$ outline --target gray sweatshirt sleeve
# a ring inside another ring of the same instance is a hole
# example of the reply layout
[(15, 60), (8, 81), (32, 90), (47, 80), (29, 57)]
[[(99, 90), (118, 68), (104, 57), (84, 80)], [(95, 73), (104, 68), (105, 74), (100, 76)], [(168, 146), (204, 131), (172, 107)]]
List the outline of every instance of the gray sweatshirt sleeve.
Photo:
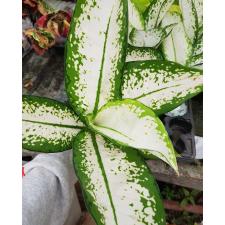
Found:
[(79, 219), (81, 212), (74, 186), (74, 185), (77, 180), (74, 174), (71, 151), (66, 151), (68, 152), (49, 154), (40, 154), (37, 156), (30, 162), (24, 165), (25, 176), (23, 178), (22, 205), (23, 215), (23, 225), (74, 225)]

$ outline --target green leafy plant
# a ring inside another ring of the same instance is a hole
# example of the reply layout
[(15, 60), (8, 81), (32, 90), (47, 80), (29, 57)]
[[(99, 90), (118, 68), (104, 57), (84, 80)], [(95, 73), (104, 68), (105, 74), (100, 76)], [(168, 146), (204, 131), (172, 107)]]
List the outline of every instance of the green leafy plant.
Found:
[[(175, 151), (167, 133), (158, 116), (172, 109), (202, 91), (202, 71), (197, 69), (189, 68), (176, 63), (162, 60), (160, 53), (154, 50), (143, 49), (127, 46), (128, 24), (128, 2), (124, 0), (98, 0), (92, 1), (78, 0), (71, 23), (65, 54), (66, 89), (69, 100), (69, 105), (45, 98), (30, 96), (23, 96), (23, 147), (29, 150), (48, 153), (64, 151), (73, 148), (73, 159), (75, 171), (80, 181), (87, 207), (98, 225), (151, 224), (165, 224), (165, 215), (158, 187), (149, 169), (145, 163), (144, 158), (157, 157), (166, 162), (178, 173)], [(140, 60), (134, 63), (133, 60)]]
[(183, 195), (183, 198), (180, 203), (182, 207), (183, 206), (186, 206), (184, 205), (190, 204), (194, 205), (196, 204), (195, 202), (195, 198), (199, 195), (200, 191), (194, 189), (192, 190), (191, 191), (185, 188), (182, 188), (181, 191), (181, 195)]
[(177, 62), (183, 65), (186, 65), (190, 67), (202, 68), (203, 58), (203, 16), (202, 14), (203, 0), (179, 0), (179, 4), (174, 4), (166, 14), (162, 20), (161, 27), (167, 27), (172, 24), (176, 23), (176, 25), (169, 35), (163, 40), (162, 45), (162, 49), (164, 58), (168, 60)]
[(129, 29), (128, 41), (132, 46), (141, 47), (152, 47), (157, 48), (162, 42), (170, 33), (175, 25), (175, 23), (164, 27), (160, 26), (162, 20), (164, 16), (171, 6), (175, 0), (151, 0), (147, 8), (143, 14), (141, 11), (134, 7), (132, 8), (132, 12), (129, 17), (130, 24)]

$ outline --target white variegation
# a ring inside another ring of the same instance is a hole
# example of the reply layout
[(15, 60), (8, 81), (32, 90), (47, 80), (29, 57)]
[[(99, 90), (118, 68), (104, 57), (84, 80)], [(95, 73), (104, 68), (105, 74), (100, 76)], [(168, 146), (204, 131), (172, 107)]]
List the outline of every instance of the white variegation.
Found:
[(189, 98), (192, 97), (202, 91), (202, 87), (203, 81), (202, 71), (199, 70), (189, 69), (178, 64), (172, 62), (162, 61), (150, 61), (142, 62), (134, 64), (130, 63), (125, 68), (123, 77), (122, 88), (122, 98), (129, 98), (137, 100), (149, 107), (158, 114), (161, 114), (166, 112), (174, 108)]
[(181, 16), (178, 12), (173, 12), (169, 11), (165, 16), (162, 21), (162, 27), (165, 27), (171, 24), (176, 24), (170, 34), (163, 40), (162, 45), (162, 49), (165, 59), (172, 61), (177, 62), (185, 66), (187, 62), (192, 50), (192, 44), (189, 39), (185, 32), (184, 27)]
[(198, 22), (198, 26), (201, 26), (203, 23), (203, 0), (193, 0), (193, 2), (195, 7), (196, 13), (197, 11)]
[(128, 14), (129, 22), (135, 29), (140, 30), (144, 30), (145, 28), (144, 20), (143, 16), (139, 10), (137, 9), (135, 5), (132, 1), (133, 0), (128, 0)]
[[(76, 115), (69, 107), (65, 107), (65, 105), (62, 109), (61, 103), (57, 104), (57, 102), (53, 100), (47, 99), (41, 97), (37, 97), (30, 96), (27, 101), (26, 97), (22, 103), (22, 120), (25, 121), (30, 121), (34, 122), (51, 124), (56, 125), (80, 126), (83, 126), (83, 124)], [(49, 104), (49, 101), (52, 101), (52, 104)]]
[(138, 47), (156, 47), (161, 43), (164, 38), (166, 38), (172, 30), (174, 26), (173, 23), (171, 26), (171, 23), (168, 27), (164, 27), (164, 29), (159, 28), (155, 28), (150, 30), (145, 31), (143, 30), (138, 30), (134, 29), (130, 32), (128, 42), (130, 45)]
[(29, 150), (45, 152), (53, 152), (67, 150), (71, 145), (72, 138), (78, 133), (83, 126), (83, 124), (73, 112), (71, 109), (62, 103), (52, 100), (44, 98), (33, 96), (23, 96), (22, 119), (22, 131), (23, 147)]
[(186, 34), (189, 38), (191, 42), (192, 43), (193, 43), (197, 33), (198, 27), (198, 19), (197, 12), (194, 5), (193, 0), (179, 0), (179, 4), (182, 14), (182, 16), (184, 27)]
[[(78, 128), (66, 127), (62, 127), (55, 125), (44, 124), (31, 122), (29, 121), (23, 121), (22, 124), (22, 138), (23, 146), (25, 146), (28, 150), (30, 149), (34, 151), (47, 152), (53, 152), (70, 149), (66, 147), (66, 149), (62, 146), (71, 146), (72, 138), (76, 136), (76, 134), (81, 130)], [(46, 144), (52, 147), (50, 151), (49, 148), (46, 148)], [(58, 149), (58, 145), (62, 145), (61, 149)]]
[(147, 31), (137, 30), (133, 29), (130, 34), (129, 36), (128, 43), (133, 46), (140, 47), (153, 47), (157, 46), (160, 42), (162, 38), (163, 34), (163, 33), (161, 30), (157, 29)]
[(67, 92), (70, 102), (75, 110), (80, 116), (84, 116), (97, 110), (102, 105), (108, 101), (115, 98), (118, 91), (118, 87), (117, 83), (120, 76), (123, 63), (125, 60), (124, 49), (124, 45), (126, 41), (127, 23), (127, 7), (124, 0), (112, 0), (86, 1), (82, 0), (77, 3), (68, 39), (67, 46), (66, 71), (66, 80)]
[(97, 224), (117, 225), (132, 224), (138, 225), (149, 224), (161, 225), (165, 224), (164, 212), (163, 211), (162, 204), (155, 185), (154, 180), (147, 167), (135, 150), (129, 150), (119, 149), (98, 135), (92, 135), (87, 132), (82, 132), (75, 138), (74, 151), (74, 165), (81, 183), (87, 201), (91, 203), (89, 208)]
[(174, 0), (153, 0), (150, 2), (150, 6), (149, 6), (146, 18), (146, 25), (145, 25), (147, 30), (155, 28), (159, 25), (164, 16), (171, 6), (173, 4)]
[(127, 49), (126, 62), (135, 61), (151, 60), (162, 59), (162, 57), (158, 50), (157, 50), (150, 48), (142, 48), (130, 46), (129, 45)]
[(173, 146), (163, 125), (161, 121), (157, 118), (152, 110), (141, 103), (134, 100), (128, 99), (117, 101), (108, 103), (100, 109), (95, 117), (90, 119), (90, 126), (98, 132), (119, 143), (123, 145), (135, 148), (142, 150), (147, 151), (151, 154), (156, 156), (165, 161), (173, 168), (177, 171), (177, 166), (176, 159), (174, 151)]
[(198, 33), (197, 37), (196, 42), (193, 47), (193, 53), (194, 57), (196, 55), (203, 54), (203, 26), (202, 26), (198, 29)]
[(203, 62), (203, 17), (202, 12), (203, 14), (203, 9), (202, 0), (195, 0), (197, 1), (193, 1), (197, 15), (198, 28), (196, 32), (195, 39), (193, 46), (192, 54), (189, 58), (188, 62), (188, 66), (195, 68), (202, 68)]

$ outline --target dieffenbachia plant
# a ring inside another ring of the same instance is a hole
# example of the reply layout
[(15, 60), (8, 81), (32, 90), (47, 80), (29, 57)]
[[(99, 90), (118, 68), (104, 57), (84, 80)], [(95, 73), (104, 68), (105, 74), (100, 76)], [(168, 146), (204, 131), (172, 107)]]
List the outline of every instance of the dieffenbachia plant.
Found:
[(176, 23), (176, 24), (170, 34), (163, 40), (162, 45), (162, 49), (165, 59), (179, 63), (186, 66), (198, 68), (202, 68), (203, 58), (203, 16), (202, 14), (203, 0), (179, 0), (179, 5), (173, 5), (163, 18), (161, 25), (162, 28), (167, 27), (172, 24)]
[[(132, 7), (132, 13), (129, 13), (129, 20), (130, 26), (128, 38), (128, 42), (133, 46), (140, 47), (152, 47), (157, 48), (161, 43), (170, 33), (175, 25), (175, 23), (161, 28), (160, 24), (164, 16), (175, 0), (151, 0), (147, 8), (143, 14), (137, 7)], [(132, 0), (128, 0), (128, 4), (130, 1), (131, 3), (127, 5), (133, 5)]]
[(23, 96), (23, 147), (29, 150), (48, 153), (57, 152), (73, 149), (73, 158), (75, 170), (80, 182), (87, 207), (98, 225), (127, 225), (156, 224), (165, 225), (165, 215), (158, 188), (153, 176), (145, 163), (144, 158), (158, 157), (169, 165), (178, 173), (175, 151), (167, 133), (158, 115), (169, 111), (188, 99), (202, 91), (202, 71), (185, 67), (176, 63), (162, 60), (160, 53), (152, 49), (127, 46), (128, 20), (128, 0), (78, 0), (74, 13), (67, 42), (65, 58), (66, 88), (69, 104), (61, 103), (47, 98), (28, 96)]

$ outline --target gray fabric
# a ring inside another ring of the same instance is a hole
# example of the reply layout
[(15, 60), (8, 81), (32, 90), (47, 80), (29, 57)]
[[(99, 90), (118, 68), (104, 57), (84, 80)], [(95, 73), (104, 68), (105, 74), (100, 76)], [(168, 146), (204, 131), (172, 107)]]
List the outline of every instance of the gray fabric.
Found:
[(23, 178), (22, 205), (23, 213), (23, 225), (75, 225), (81, 214), (81, 212), (77, 197), (75, 192), (74, 185), (77, 180), (74, 174), (71, 151), (66, 151), (68, 152), (49, 154), (40, 154), (37, 156), (30, 162), (24, 165), (25, 176)]

